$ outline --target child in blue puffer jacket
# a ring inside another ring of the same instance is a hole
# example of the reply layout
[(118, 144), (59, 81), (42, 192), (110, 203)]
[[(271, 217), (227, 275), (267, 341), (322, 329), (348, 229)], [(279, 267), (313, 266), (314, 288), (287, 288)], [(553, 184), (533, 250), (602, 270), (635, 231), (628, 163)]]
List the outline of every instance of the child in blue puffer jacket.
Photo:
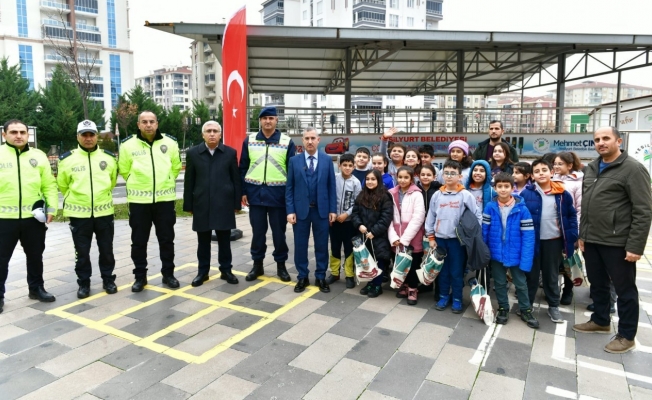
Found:
[(527, 279), (525, 273), (531, 271), (534, 255), (535, 233), (532, 217), (522, 198), (517, 195), (512, 195), (514, 180), (509, 173), (499, 173), (494, 177), (495, 189), (498, 195), (485, 207), (482, 226), (484, 242), (488, 245), (491, 255), (491, 266), (499, 308), (496, 320), (496, 324), (506, 324), (509, 318), (509, 304), (507, 292), (507, 269), (509, 269), (519, 302), (519, 314), (521, 318), (531, 328), (539, 328), (539, 323), (531, 313), (531, 303), (528, 296)]

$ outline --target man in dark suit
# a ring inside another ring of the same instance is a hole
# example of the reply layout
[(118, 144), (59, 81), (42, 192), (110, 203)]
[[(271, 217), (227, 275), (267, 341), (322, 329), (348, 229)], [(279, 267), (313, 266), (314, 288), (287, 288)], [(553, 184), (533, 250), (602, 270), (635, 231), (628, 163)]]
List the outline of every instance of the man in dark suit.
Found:
[(303, 139), (304, 153), (296, 155), (290, 159), (286, 189), (286, 205), (288, 222), (293, 225), (294, 237), (294, 256), (295, 266), (298, 272), (298, 280), (294, 290), (298, 293), (303, 292), (309, 284), (308, 273), (308, 244), (311, 226), (314, 240), (314, 247), (316, 259), (315, 284), (321, 292), (327, 293), (331, 291), (325, 280), (325, 274), (329, 262), (328, 245), (329, 225), (336, 220), (336, 183), (332, 159), (327, 154), (318, 151), (319, 136), (313, 127), (309, 127), (303, 133)]
[(197, 232), (198, 244), (197, 252), (198, 262), (198, 274), (191, 283), (193, 287), (201, 286), (209, 277), (211, 249), (211, 232), (215, 231), (218, 243), (218, 260), (221, 273), (220, 278), (231, 284), (237, 284), (238, 280), (232, 273), (232, 255), (230, 245), (230, 230), (236, 228), (235, 213), (241, 209), (241, 180), (237, 162), (237, 155), (234, 149), (221, 143), (222, 132), (220, 124), (212, 120), (203, 124), (202, 133), (205, 142), (188, 150), (186, 157), (186, 168), (184, 180), (184, 197), (183, 210), (193, 214), (193, 222), (192, 229)]

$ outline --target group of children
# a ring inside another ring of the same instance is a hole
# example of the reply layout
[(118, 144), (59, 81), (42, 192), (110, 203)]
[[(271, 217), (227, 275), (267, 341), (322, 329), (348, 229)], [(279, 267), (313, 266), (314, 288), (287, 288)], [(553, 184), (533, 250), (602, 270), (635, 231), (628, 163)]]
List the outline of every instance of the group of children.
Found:
[[(331, 226), (331, 274), (326, 281), (331, 284), (339, 280), (342, 261), (341, 250), (343, 245), (346, 284), (349, 289), (355, 286), (351, 238), (360, 234), (383, 273), (362, 287), (360, 293), (373, 298), (383, 294), (382, 285), (395, 254), (408, 250), (412, 257), (412, 266), (403, 284), (395, 294), (400, 298), (406, 298), (409, 305), (417, 304), (419, 292), (434, 291), (437, 311), (450, 307), (453, 313), (461, 313), (465, 271), (467, 256), (456, 231), (461, 217), (466, 209), (474, 213), (482, 230), (483, 239), (492, 254), (489, 266), (473, 266), (477, 269), (492, 276), (499, 307), (496, 322), (502, 324), (507, 323), (510, 308), (507, 293), (508, 279), (514, 284), (518, 301), (517, 315), (532, 329), (540, 325), (532, 313), (532, 302), (540, 283), (540, 274), (551, 320), (560, 324), (559, 304), (569, 304), (572, 299), (572, 282), (566, 282), (561, 300), (558, 278), (563, 257), (572, 257), (577, 242), (582, 173), (579, 161), (573, 153), (549, 154), (530, 163), (511, 163), (508, 146), (496, 146), (493, 160), (472, 160), (467, 142), (457, 140), (449, 145), (447, 158), (440, 172), (433, 164), (434, 150), (430, 145), (411, 150), (401, 143), (394, 143), (389, 150), (381, 141), (381, 152), (371, 154), (367, 148), (358, 148), (355, 155), (345, 154), (339, 158), (340, 172), (337, 176), (338, 219)], [(442, 269), (433, 285), (428, 287), (421, 286), (416, 273), (428, 249), (443, 248), (446, 255)]]

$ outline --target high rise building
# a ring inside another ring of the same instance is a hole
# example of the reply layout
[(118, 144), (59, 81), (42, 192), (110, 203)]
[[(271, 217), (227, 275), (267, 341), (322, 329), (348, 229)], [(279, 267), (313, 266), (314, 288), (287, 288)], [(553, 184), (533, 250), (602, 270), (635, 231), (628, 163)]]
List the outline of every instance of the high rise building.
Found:
[(153, 98), (156, 103), (167, 109), (177, 106), (182, 110), (192, 109), (192, 92), (191, 69), (185, 65), (181, 67), (165, 68), (154, 70), (151, 74), (136, 79), (136, 85), (141, 86), (147, 94)]
[(92, 86), (90, 96), (92, 100), (102, 103), (106, 111), (105, 116), (108, 121), (112, 107), (117, 103), (118, 96), (130, 89), (134, 81), (133, 72), (133, 53), (130, 48), (128, 17), (128, 0), (0, 0), (0, 13), (2, 20), (0, 27), (0, 57), (8, 57), (10, 64), (20, 63), (22, 76), (29, 80), (31, 89), (43, 88), (51, 80), (52, 72), (56, 64), (65, 61), (57, 48), (62, 49), (70, 46), (69, 38), (75, 38), (77, 58), (82, 68), (90, 72)]
[[(565, 88), (565, 106), (594, 106), (615, 101), (617, 100), (617, 84), (592, 81), (584, 81), (578, 84), (572, 85), (567, 84)], [(620, 91), (621, 100), (644, 96), (652, 94), (652, 88), (622, 83)]]

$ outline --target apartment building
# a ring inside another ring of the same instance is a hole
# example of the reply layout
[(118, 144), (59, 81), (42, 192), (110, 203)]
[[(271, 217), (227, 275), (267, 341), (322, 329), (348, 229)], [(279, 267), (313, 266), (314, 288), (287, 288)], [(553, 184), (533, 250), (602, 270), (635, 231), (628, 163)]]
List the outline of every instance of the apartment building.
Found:
[(136, 85), (141, 86), (147, 94), (151, 96), (156, 103), (167, 109), (177, 106), (182, 110), (192, 109), (192, 72), (190, 67), (184, 66), (179, 67), (156, 69), (149, 75), (136, 79)]
[[(602, 104), (617, 101), (617, 84), (592, 81), (584, 81), (579, 84), (571, 85), (567, 85), (565, 89), (565, 106), (569, 107), (576, 106), (596, 106)], [(652, 88), (641, 86), (622, 83), (620, 91), (621, 100), (650, 95), (652, 94)]]

